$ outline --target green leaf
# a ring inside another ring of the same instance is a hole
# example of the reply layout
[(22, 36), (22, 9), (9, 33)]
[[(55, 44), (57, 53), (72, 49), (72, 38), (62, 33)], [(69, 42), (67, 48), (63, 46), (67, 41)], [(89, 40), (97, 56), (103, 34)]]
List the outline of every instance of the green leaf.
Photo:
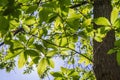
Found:
[(48, 57), (52, 57), (56, 54), (58, 53), (54, 50), (50, 50), (52, 51), (48, 51), (46, 56)]
[(50, 67), (54, 68), (54, 62), (51, 58), (47, 58), (48, 64)]
[(25, 3), (30, 1), (32, 0), (18, 0), (18, 2), (23, 3)]
[(120, 47), (120, 38), (119, 40), (115, 41), (114, 45), (117, 47)]
[(26, 49), (24, 53), (29, 55), (30, 57), (34, 57), (39, 56), (39, 53), (37, 51), (30, 49), (27, 50)]
[(51, 75), (55, 77), (62, 77), (62, 73), (60, 72), (50, 72)]
[(54, 23), (55, 28), (58, 29), (60, 27), (58, 26), (63, 27), (63, 25), (62, 21), (60, 17), (57, 17)]
[(31, 66), (34, 64), (38, 64), (38, 63), (40, 59), (39, 55), (38, 57), (34, 57), (30, 63), (28, 64)]
[(120, 51), (118, 51), (117, 54), (117, 58), (116, 58), (119, 66), (120, 64)]
[(46, 51), (45, 50), (43, 46), (39, 44), (34, 44), (36, 48), (36, 49), (45, 54)]
[(118, 18), (113, 25), (113, 27), (118, 28), (119, 28), (120, 24), (120, 18)]
[(36, 5), (32, 6), (30, 6), (27, 10), (26, 12), (28, 13), (32, 13), (36, 10), (38, 6)]
[[(91, 63), (89, 60), (82, 56), (80, 56), (80, 61), (79, 59), (78, 63), (84, 63), (86, 67), (87, 66)], [(83, 55), (86, 56), (88, 55)]]
[(68, 72), (68, 69), (63, 67), (61, 67), (61, 71), (65, 74), (69, 73)]
[(44, 33), (44, 30), (42, 29), (40, 29), (38, 33), (38, 37), (41, 39)]
[(116, 52), (116, 50), (114, 49), (110, 49), (107, 54), (111, 54)]
[(33, 37), (32, 36), (29, 40), (27, 45), (29, 46), (33, 44), (35, 38)]
[(69, 43), (69, 48), (74, 49), (75, 48), (75, 44), (73, 43)]
[(52, 9), (48, 8), (41, 8), (39, 14), (40, 19), (40, 23), (41, 25), (43, 21), (48, 22), (49, 20), (48, 21), (48, 16), (49, 16), (51, 12), (54, 12), (50, 10)]
[(37, 69), (37, 73), (38, 71), (39, 76), (42, 76), (44, 73), (48, 64), (47, 65), (47, 61), (46, 58), (42, 58), (39, 63)]
[(5, 17), (1, 16), (0, 17), (0, 31), (3, 35), (8, 31), (9, 27), (9, 22)]
[(91, 25), (91, 19), (88, 19), (83, 22), (83, 26), (87, 26)]
[(31, 16), (27, 18), (26, 17), (25, 24), (29, 25), (33, 25), (36, 21), (35, 22), (35, 17)]
[(18, 37), (20, 42), (24, 42), (25, 43), (27, 41), (25, 35), (17, 35), (17, 37)]
[(99, 17), (99, 18), (92, 20), (96, 23), (94, 24), (101, 25), (107, 26), (111, 25), (108, 19), (104, 17)]
[(53, 80), (65, 80), (64, 77), (55, 77), (55, 79)]
[(5, 61), (11, 59), (15, 57), (21, 53), (23, 52), (23, 50), (19, 50), (19, 52), (13, 53), (12, 54), (9, 50), (8, 53), (5, 57), (4, 59)]
[(64, 37), (62, 38), (60, 43), (62, 43), (60, 45), (62, 46), (66, 46), (68, 43), (67, 39), (68, 38)]
[(8, 4), (8, 0), (0, 0), (0, 6), (4, 6)]
[(111, 13), (111, 17), (110, 20), (111, 18), (111, 23), (114, 24), (118, 17), (119, 11), (117, 8), (113, 8), (112, 12)]
[(25, 64), (27, 61), (27, 54), (23, 53), (21, 53), (18, 60), (18, 68), (22, 68)]

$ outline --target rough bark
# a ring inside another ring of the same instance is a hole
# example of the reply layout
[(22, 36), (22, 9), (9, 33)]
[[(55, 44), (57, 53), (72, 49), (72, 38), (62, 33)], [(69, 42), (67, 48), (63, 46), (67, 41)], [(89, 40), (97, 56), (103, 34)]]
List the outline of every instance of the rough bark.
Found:
[[(114, 30), (112, 30), (108, 32), (106, 36), (103, 40), (103, 42), (100, 42), (100, 43), (94, 40), (93, 41), (93, 48), (94, 52), (93, 52), (94, 54), (93, 59), (94, 57), (94, 68), (93, 66), (95, 76), (96, 78), (96, 80), (120, 80), (120, 66), (118, 66), (116, 59), (116, 55), (115, 53), (110, 55), (107, 54), (107, 53), (110, 49), (114, 47), (115, 38), (115, 34)], [(94, 14), (94, 18), (102, 17), (106, 17), (106, 18), (110, 19), (110, 15), (112, 10), (111, 1), (112, 0), (94, 0), (94, 11), (93, 9)], [(94, 25), (94, 29), (96, 29), (101, 26)]]

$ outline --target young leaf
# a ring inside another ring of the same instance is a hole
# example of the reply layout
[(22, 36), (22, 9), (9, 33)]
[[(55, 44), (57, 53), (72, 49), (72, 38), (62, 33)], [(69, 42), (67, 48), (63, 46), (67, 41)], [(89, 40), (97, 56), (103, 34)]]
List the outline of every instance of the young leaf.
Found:
[(21, 53), (19, 57), (18, 64), (18, 68), (22, 68), (25, 64), (27, 60), (27, 54), (23, 53)]
[(118, 17), (119, 11), (117, 8), (113, 8), (112, 12), (111, 13), (111, 17), (110, 20), (111, 18), (111, 23), (114, 24)]
[(69, 43), (68, 42), (66, 37), (64, 37), (62, 38), (60, 44), (61, 42), (61, 46), (65, 46)]
[(37, 71), (40, 76), (42, 76), (45, 71), (48, 64), (47, 65), (47, 61), (46, 58), (42, 58), (40, 61), (39, 65), (38, 63)]
[(114, 22), (113, 26), (116, 28), (119, 28), (120, 24), (120, 18), (119, 18)]
[(99, 18), (92, 20), (96, 23), (95, 24), (99, 25), (103, 25), (106, 26), (111, 25), (108, 19), (104, 17), (99, 17)]

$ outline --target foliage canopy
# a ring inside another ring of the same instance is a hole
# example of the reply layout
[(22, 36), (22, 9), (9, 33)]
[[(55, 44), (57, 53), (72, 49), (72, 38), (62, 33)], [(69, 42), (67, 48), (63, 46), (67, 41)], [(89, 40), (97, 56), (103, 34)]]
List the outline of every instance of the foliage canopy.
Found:
[[(95, 79), (91, 68), (92, 66), (92, 58), (93, 54), (92, 43), (92, 39), (94, 39), (99, 42), (103, 42), (102, 41), (106, 34), (109, 30), (114, 29), (116, 32), (116, 37), (115, 48), (110, 50), (107, 54), (113, 54), (111, 53), (117, 52), (117, 60), (120, 65), (120, 58), (119, 60), (120, 54), (120, 45), (118, 45), (120, 42), (120, 36), (118, 35), (120, 31), (120, 19), (118, 15), (120, 10), (119, 5), (119, 0), (113, 0), (112, 2), (113, 8), (110, 21), (104, 17), (96, 18), (98, 19), (93, 19), (93, 2), (88, 0), (89, 1), (79, 0), (0, 0), (0, 38), (1, 44), (0, 61), (0, 67), (1, 69), (5, 68), (8, 72), (12, 69), (14, 68), (15, 64), (14, 65), (15, 57), (18, 57), (18, 67), (22, 69), (25, 65), (29, 70), (24, 73), (29, 73), (29, 71), (33, 65), (35, 65), (39, 74), (40, 78), (42, 78), (46, 77), (49, 72), (52, 76), (53, 76), (55, 80), (76, 80), (80, 79), (81, 80), (88, 79), (93, 80)], [(67, 67), (61, 65), (61, 67), (60, 71), (54, 72), (56, 71), (49, 71), (56, 66), (53, 60), (54, 57), (58, 57), (62, 59), (67, 62)], [(97, 30), (93, 29), (93, 23), (94, 23), (103, 27), (98, 28)], [(76, 4), (80, 6), (75, 6)], [(8, 48), (5, 50), (3, 49)]]

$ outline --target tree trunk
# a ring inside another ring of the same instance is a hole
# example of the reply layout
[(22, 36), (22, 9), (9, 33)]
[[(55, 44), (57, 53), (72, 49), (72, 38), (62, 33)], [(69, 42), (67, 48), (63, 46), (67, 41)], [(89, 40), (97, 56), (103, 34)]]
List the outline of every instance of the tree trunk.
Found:
[[(115, 38), (115, 34), (114, 30), (112, 30), (108, 32), (106, 36), (103, 40), (102, 42), (98, 42), (94, 40), (93, 41), (93, 47), (94, 53), (93, 51), (94, 55), (93, 57), (94, 59), (94, 68), (93, 66), (95, 76), (97, 80), (120, 80), (120, 65), (119, 67), (116, 61), (116, 53), (114, 53), (110, 55), (107, 54), (107, 53), (110, 49), (114, 47)], [(112, 10), (111, 1), (112, 0), (94, 0), (94, 11), (93, 9), (94, 14), (94, 18), (103, 17), (105, 17), (110, 20), (110, 15)], [(94, 25), (94, 29), (96, 29), (100, 26)]]

